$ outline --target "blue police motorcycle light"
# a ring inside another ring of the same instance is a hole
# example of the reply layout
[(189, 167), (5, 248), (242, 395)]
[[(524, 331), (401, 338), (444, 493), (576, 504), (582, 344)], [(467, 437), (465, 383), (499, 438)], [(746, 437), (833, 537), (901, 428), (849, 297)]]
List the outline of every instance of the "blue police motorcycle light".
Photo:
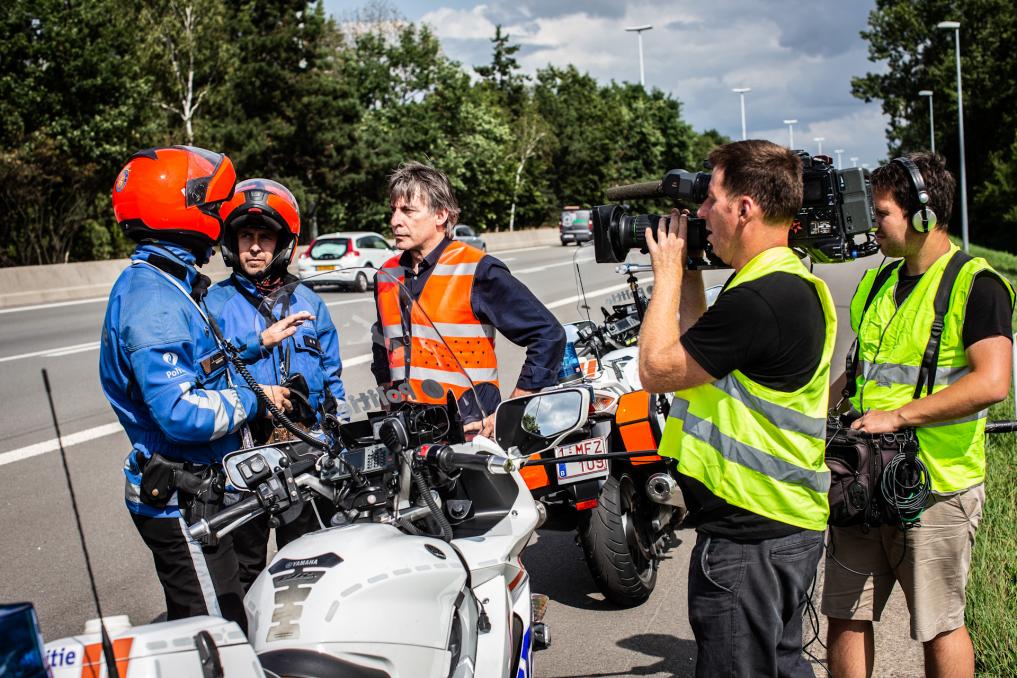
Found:
[(51, 674), (44, 660), (43, 642), (32, 603), (0, 604), (0, 644), (0, 673), (9, 678), (50, 678)]

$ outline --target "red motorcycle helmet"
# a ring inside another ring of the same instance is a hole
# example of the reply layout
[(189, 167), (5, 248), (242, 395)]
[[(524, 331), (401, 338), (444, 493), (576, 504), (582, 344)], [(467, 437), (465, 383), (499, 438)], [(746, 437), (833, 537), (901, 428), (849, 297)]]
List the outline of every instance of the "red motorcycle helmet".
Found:
[(236, 178), (232, 162), (225, 155), (190, 146), (173, 146), (136, 152), (120, 172), (113, 187), (112, 200), (115, 217), (127, 236), (136, 241), (151, 239), (163, 240), (189, 248), (201, 259), (220, 238), (223, 225), (218, 211), (222, 203), (232, 197)]
[(234, 196), (221, 207), (220, 215), (224, 223), (221, 251), (225, 264), (239, 272), (238, 231), (242, 228), (258, 228), (274, 231), (277, 237), (275, 253), (269, 266), (256, 277), (260, 279), (274, 275), (283, 275), (293, 259), (300, 231), (300, 220), (299, 207), (293, 194), (284, 186), (276, 181), (260, 178), (246, 179), (236, 185)]

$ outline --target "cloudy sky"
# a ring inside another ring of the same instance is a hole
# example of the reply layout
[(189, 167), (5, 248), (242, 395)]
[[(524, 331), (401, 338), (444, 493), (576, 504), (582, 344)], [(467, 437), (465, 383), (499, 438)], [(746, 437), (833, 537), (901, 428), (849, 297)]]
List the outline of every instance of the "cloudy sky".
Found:
[[(522, 48), (517, 56), (524, 71), (530, 74), (549, 63), (562, 66), (571, 63), (602, 81), (639, 81), (638, 43), (635, 34), (624, 32), (625, 27), (652, 24), (653, 29), (643, 34), (646, 85), (670, 92), (682, 102), (684, 117), (699, 131), (712, 127), (736, 140), (741, 136), (739, 96), (731, 88), (750, 87), (746, 96), (747, 136), (789, 143), (787, 119), (798, 119), (793, 131), (795, 147), (817, 152), (816, 137), (822, 137), (823, 152), (836, 158), (833, 149), (844, 149), (843, 166), (850, 166), (850, 158), (873, 167), (886, 156), (885, 121), (878, 102), (867, 104), (850, 95), (850, 77), (883, 68), (867, 60), (867, 44), (858, 33), (864, 29), (873, 0), (708, 0), (688, 3), (675, 0), (491, 0), (487, 2), (396, 0), (389, 3), (412, 21), (431, 24), (448, 55), (466, 66), (488, 63), (496, 23)], [(325, 0), (326, 10), (339, 17), (364, 4), (353, 0)]]

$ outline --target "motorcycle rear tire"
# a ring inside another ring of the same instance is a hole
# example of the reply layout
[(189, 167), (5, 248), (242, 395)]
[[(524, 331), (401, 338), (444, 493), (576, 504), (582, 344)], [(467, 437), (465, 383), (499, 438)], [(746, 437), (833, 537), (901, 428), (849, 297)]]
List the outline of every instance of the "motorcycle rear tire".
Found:
[(657, 574), (658, 560), (651, 555), (646, 526), (640, 524), (640, 516), (634, 512), (638, 501), (638, 487), (630, 475), (624, 474), (617, 478), (612, 476), (607, 478), (600, 494), (598, 506), (580, 514), (578, 532), (588, 567), (599, 589), (609, 601), (621, 607), (635, 607), (646, 601), (654, 590)]

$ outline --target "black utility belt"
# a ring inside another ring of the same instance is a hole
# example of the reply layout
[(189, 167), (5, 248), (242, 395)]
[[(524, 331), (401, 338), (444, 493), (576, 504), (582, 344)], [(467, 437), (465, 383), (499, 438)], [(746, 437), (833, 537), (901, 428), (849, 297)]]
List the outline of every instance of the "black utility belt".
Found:
[(147, 460), (143, 460), (141, 486), (141, 499), (143, 503), (156, 508), (164, 508), (168, 503), (173, 493), (178, 490), (188, 495), (215, 494), (215, 487), (219, 488), (218, 494), (221, 496), (224, 483), (224, 474), (219, 465), (206, 465), (173, 461), (157, 453), (153, 453)]

